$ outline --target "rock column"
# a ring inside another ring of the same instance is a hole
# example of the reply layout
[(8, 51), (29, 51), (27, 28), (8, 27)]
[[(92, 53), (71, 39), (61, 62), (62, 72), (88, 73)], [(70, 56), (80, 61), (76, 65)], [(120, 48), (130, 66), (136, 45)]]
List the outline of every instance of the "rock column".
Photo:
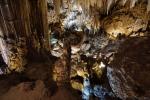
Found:
[(29, 55), (37, 55), (35, 54), (30, 54), (35, 52), (29, 52), (33, 50), (37, 51), (36, 52), (36, 53), (40, 53), (38, 51), (42, 49), (43, 50), (47, 50), (48, 52), (49, 46), (48, 41), (48, 37), (47, 30), (48, 32), (47, 23), (47, 4), (46, 0), (1, 0), (0, 3), (0, 50), (2, 53), (3, 58), (6, 64), (8, 65), (8, 69), (11, 71), (13, 70), (18, 71), (22, 71), (25, 64), (26, 64), (28, 54)]

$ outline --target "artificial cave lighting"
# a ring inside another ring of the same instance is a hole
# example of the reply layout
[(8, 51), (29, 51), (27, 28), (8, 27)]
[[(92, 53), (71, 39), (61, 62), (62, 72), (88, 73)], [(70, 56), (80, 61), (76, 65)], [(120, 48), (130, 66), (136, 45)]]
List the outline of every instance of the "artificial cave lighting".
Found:
[(150, 22), (150, 0), (0, 0), (0, 100), (149, 100), (150, 98)]

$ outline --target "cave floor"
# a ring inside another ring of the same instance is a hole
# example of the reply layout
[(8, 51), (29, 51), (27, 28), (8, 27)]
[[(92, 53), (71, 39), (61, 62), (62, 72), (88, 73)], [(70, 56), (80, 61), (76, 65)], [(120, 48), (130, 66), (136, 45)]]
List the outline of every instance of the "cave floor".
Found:
[[(69, 88), (58, 88), (57, 87), (54, 81), (53, 83), (52, 76), (52, 70), (51, 70), (56, 60), (48, 60), (50, 61), (40, 62), (33, 62), (26, 65), (26, 69), (21, 73), (16, 73), (16, 72), (6, 75), (1, 75), (0, 78), (0, 100), (12, 100), (12, 98), (14, 98), (13, 100), (60, 100), (61, 97), (61, 100), (81, 100), (81, 98), (79, 95), (79, 91), (73, 91), (73, 89)], [(123, 69), (126, 72), (124, 73), (119, 75), (119, 73), (115, 72), (116, 74), (114, 78), (116, 78), (123, 82), (122, 87), (118, 88), (123, 88), (127, 85), (131, 85), (133, 93), (140, 98), (143, 98), (140, 100), (143, 100), (144, 96), (146, 96), (146, 100), (148, 100), (150, 91), (150, 86), (149, 88), (150, 80), (150, 51), (149, 38), (135, 38), (131, 39), (128, 39), (120, 46), (118, 51), (115, 55), (115, 57), (112, 63), (110, 63), (111, 67), (112, 68), (117, 70), (114, 71), (120, 70), (120, 73)], [(107, 86), (109, 83), (111, 86), (111, 83), (107, 78), (106, 74), (109, 74), (106, 72), (101, 78), (102, 84)], [(113, 87), (111, 88), (115, 89), (113, 90), (118, 92), (120, 90), (118, 90)], [(132, 83), (131, 80), (126, 76), (131, 76), (129, 77), (133, 79)], [(117, 98), (113, 99), (107, 99), (110, 100), (117, 100)], [(126, 78), (122, 79), (122, 75)], [(130, 91), (124, 91), (128, 93)], [(98, 100), (96, 99), (90, 99), (93, 100)], [(130, 83), (126, 83), (126, 81), (128, 82)], [(57, 92), (56, 91), (57, 88)]]

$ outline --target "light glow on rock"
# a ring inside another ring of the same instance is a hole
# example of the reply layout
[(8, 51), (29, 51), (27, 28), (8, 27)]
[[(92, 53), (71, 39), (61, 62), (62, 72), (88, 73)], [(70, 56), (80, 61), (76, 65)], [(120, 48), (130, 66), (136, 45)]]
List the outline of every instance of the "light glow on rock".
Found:
[(133, 8), (135, 5), (137, 1), (138, 3), (138, 0), (131, 0), (130, 8)]
[(7, 50), (5, 42), (1, 37), (0, 40), (0, 48), (2, 55), (3, 58), (5, 63), (8, 64), (9, 62), (7, 54)]
[(99, 66), (99, 68), (105, 68), (106, 66), (102, 61)]

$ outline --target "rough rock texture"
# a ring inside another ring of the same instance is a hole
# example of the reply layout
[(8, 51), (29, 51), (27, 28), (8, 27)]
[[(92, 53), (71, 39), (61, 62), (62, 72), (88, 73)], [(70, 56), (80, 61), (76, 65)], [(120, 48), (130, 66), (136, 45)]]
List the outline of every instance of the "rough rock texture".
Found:
[[(28, 54), (30, 54), (30, 56), (34, 56), (38, 54), (40, 50), (48, 49), (48, 37), (47, 30), (48, 32), (47, 17), (47, 4), (46, 0), (36, 0), (32, 1), (28, 0), (21, 0), (23, 1), (17, 0), (1, 0), (0, 3), (0, 50), (2, 54), (2, 56), (5, 62), (8, 66), (8, 69), (11, 70), (22, 71), (27, 59)], [(33, 50), (29, 50), (29, 48), (31, 49)]]
[[(124, 9), (126, 13), (127, 13), (129, 9), (131, 10), (135, 8), (136, 8), (139, 3), (143, 3), (145, 5), (142, 7), (137, 7), (145, 11), (145, 12), (140, 13), (142, 12), (138, 9), (137, 9), (139, 12), (139, 14), (144, 14), (148, 15), (149, 13), (149, 0), (72, 0), (74, 1), (66, 0), (54, 0), (53, 6), (54, 4), (54, 8), (56, 11), (57, 15), (62, 15), (63, 17), (62, 23), (63, 21), (65, 25), (66, 28), (66, 23), (68, 27), (75, 25), (79, 27), (80, 27), (83, 25), (84, 25), (91, 29), (93, 28), (95, 30), (99, 29), (99, 27), (103, 26), (103, 20), (104, 16), (109, 16), (109, 18), (111, 18), (111, 14), (115, 12), (114, 9), (121, 10), (122, 10), (122, 7), (127, 7)], [(130, 28), (128, 31), (125, 29), (126, 30), (123, 29), (128, 27), (130, 27), (123, 23), (122, 24), (124, 28), (120, 30), (127, 31), (127, 32), (129, 31), (130, 33)], [(132, 18), (133, 17), (129, 18), (127, 17), (129, 16), (125, 16), (127, 22), (127, 24), (129, 19), (129, 23), (131, 22), (132, 24)], [(118, 19), (116, 24), (118, 24), (120, 25), (120, 20), (124, 20), (122, 19), (115, 18)], [(64, 5), (67, 5), (67, 7), (65, 6), (64, 8)], [(145, 22), (144, 20), (141, 22)], [(136, 21), (135, 19), (134, 23)], [(134, 13), (133, 16), (135, 15)], [(147, 17), (149, 16), (144, 16)], [(137, 16), (139, 16), (138, 14)], [(136, 16), (133, 18), (135, 18)], [(137, 23), (139, 23), (138, 21)], [(132, 13), (131, 15), (132, 16)], [(61, 18), (60, 19), (61, 21)]]
[(58, 88), (55, 94), (53, 96), (51, 92), (52, 91), (50, 91), (46, 88), (44, 83), (42, 82), (44, 81), (38, 80), (35, 82), (25, 82), (21, 83), (16, 86), (10, 88), (9, 91), (2, 96), (0, 98), (2, 100), (80, 100), (80, 98), (72, 94), (73, 93), (69, 91), (72, 91), (65, 88)]
[[(103, 23), (104, 21), (104, 28), (106, 32), (110, 35), (110, 37), (115, 38), (119, 35), (118, 34), (129, 36), (131, 35), (136, 36), (142, 36), (147, 35), (145, 34), (147, 33), (142, 31), (146, 31), (146, 29), (148, 26), (148, 21), (150, 21), (150, 18), (149, 13), (145, 13), (146, 9), (146, 5), (145, 3), (141, 3), (139, 4), (138, 4), (133, 8), (129, 10), (128, 6), (127, 5), (124, 7), (119, 7), (119, 6), (113, 9), (111, 15), (105, 18), (104, 17)], [(143, 32), (143, 34), (141, 33)]]
[(81, 100), (81, 98), (70, 90), (69, 90), (65, 88), (58, 88), (58, 89), (55, 95), (52, 96), (50, 100)]
[(62, 48), (64, 48), (62, 52), (63, 52), (63, 56), (57, 61), (56, 62), (53, 69), (53, 76), (55, 82), (56, 80), (56, 84), (59, 86), (67, 86), (68, 87), (70, 83), (70, 65), (71, 53), (70, 55), (71, 52), (70, 41), (64, 41), (64, 47)]
[[(84, 79), (89, 77), (89, 87), (93, 88), (97, 85), (101, 87), (96, 88), (97, 93), (92, 94), (94, 99), (96, 95), (100, 98), (104, 97), (105, 94), (109, 94), (105, 91), (101, 91), (103, 86), (110, 91), (110, 87), (111, 87), (116, 96), (122, 99), (149, 99), (150, 90), (149, 89), (149, 45), (149, 38), (145, 38), (149, 35), (150, 25), (150, 16), (149, 10), (150, 0), (0, 0), (0, 53), (7, 66), (6, 72), (13, 71), (22, 72), (16, 76), (12, 76), (11, 80), (7, 79), (7, 75), (2, 77), (0, 84), (0, 92), (4, 95), (1, 97), (5, 100), (14, 99), (24, 99), (39, 100), (37, 99), (45, 100), (49, 99), (56, 100), (78, 100), (77, 96), (72, 96), (72, 92), (70, 82), (73, 87), (81, 92), (84, 88)], [(107, 74), (110, 86), (109, 86), (107, 80), (105, 70), (107, 66)], [(52, 56), (60, 57), (57, 59), (50, 57), (50, 52)], [(138, 37), (142, 38), (131, 38), (131, 36)], [(3, 71), (3, 67), (0, 71), (0, 75)], [(26, 78), (18, 76), (21, 74)], [(26, 64), (26, 70), (23, 69)], [(23, 81), (24, 83), (18, 84)], [(44, 62), (48, 59), (48, 62)], [(5, 68), (5, 64), (2, 62)], [(29, 80), (30, 82), (24, 82)], [(88, 95), (89, 91), (87, 91)]]
[(50, 96), (49, 98), (48, 94), (51, 94), (47, 92), (47, 90), (44, 85), (42, 81), (38, 80), (40, 81), (36, 81), (35, 83), (31, 82), (28, 82), (22, 83), (14, 87), (13, 87), (10, 89), (9, 90), (6, 94), (1, 97), (1, 100), (40, 100), (38, 99), (43, 100), (49, 100)]
[[(0, 76), (0, 100), (81, 100), (79, 95), (73, 89), (64, 87), (57, 87), (55, 83), (53, 82), (52, 77), (52, 72), (51, 68), (55, 61), (53, 59), (53, 61), (38, 63), (36, 62), (28, 64), (26, 68), (23, 73), (13, 73), (6, 75), (4, 75)], [(67, 82), (69, 82), (68, 80)]]
[(125, 100), (128, 99), (137, 99), (135, 98), (142, 100), (144, 99), (147, 100), (150, 98), (150, 80), (149, 82), (150, 78), (150, 44), (149, 37), (145, 37), (141, 38), (134, 38), (128, 39), (123, 43), (122, 44), (117, 54), (115, 54), (115, 56), (114, 60), (107, 69), (107, 74), (109, 81), (109, 83), (114, 93), (120, 98)]

